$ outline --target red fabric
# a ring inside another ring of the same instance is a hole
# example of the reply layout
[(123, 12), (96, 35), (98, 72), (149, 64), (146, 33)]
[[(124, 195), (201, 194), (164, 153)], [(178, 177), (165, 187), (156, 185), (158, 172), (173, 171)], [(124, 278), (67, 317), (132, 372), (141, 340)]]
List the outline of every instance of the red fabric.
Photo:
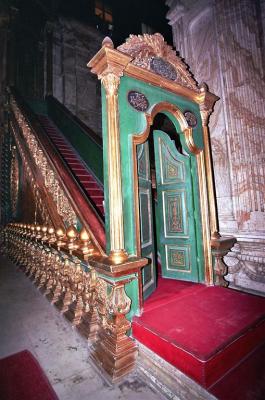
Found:
[(263, 345), (244, 359), (244, 361), (217, 382), (214, 386), (209, 389), (210, 392), (220, 400), (233, 400), (237, 399), (244, 400), (264, 400), (265, 398), (265, 345)]
[(134, 318), (132, 326), (134, 337), (156, 353), (203, 385), (207, 387), (218, 379), (237, 362), (265, 339), (265, 299), (228, 289), (170, 280), (159, 279), (157, 291), (146, 301), (143, 316)]
[(37, 361), (29, 351), (25, 350), (0, 360), (0, 399), (7, 400), (58, 400), (57, 396)]

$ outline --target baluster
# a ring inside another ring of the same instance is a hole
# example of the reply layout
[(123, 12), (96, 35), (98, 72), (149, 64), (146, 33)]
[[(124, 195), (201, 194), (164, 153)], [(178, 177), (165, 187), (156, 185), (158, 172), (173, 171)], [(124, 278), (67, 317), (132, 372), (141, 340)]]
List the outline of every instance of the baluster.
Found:
[(52, 250), (51, 263), (51, 267), (49, 270), (49, 277), (46, 285), (46, 289), (44, 292), (48, 300), (53, 304), (58, 300), (63, 290), (61, 282), (61, 273), (63, 266), (64, 265), (59, 252), (55, 249)]
[(39, 257), (35, 274), (30, 278), (37, 286), (40, 280), (42, 275), (45, 270), (46, 260), (46, 248), (45, 243), (48, 239), (47, 234), (47, 227), (42, 225), (40, 233), (41, 237), (39, 239), (39, 243), (38, 247), (39, 253)]
[(62, 272), (62, 284), (63, 290), (58, 300), (54, 304), (58, 309), (60, 312), (65, 313), (68, 309), (68, 308), (72, 301), (72, 292), (70, 286), (70, 278), (74, 272), (73, 268), (72, 263), (69, 259), (70, 258), (66, 258), (64, 264), (64, 266)]
[(75, 271), (73, 276), (71, 277), (70, 282), (70, 287), (73, 293), (75, 298), (73, 302), (69, 305), (69, 309), (65, 312), (65, 316), (73, 325), (77, 325), (80, 321), (81, 318), (84, 311), (84, 305), (83, 300), (82, 293), (84, 289), (83, 280), (83, 271), (81, 265), (81, 261), (76, 257), (73, 258), (73, 259), (75, 266)]
[(84, 312), (81, 318), (79, 325), (76, 326), (78, 330), (84, 337), (93, 341), (96, 339), (99, 326), (99, 320), (98, 313), (96, 305), (96, 289), (95, 291), (96, 283), (96, 273), (94, 269), (92, 269), (88, 272), (84, 273), (83, 277), (84, 283), (83, 299), (84, 307)]

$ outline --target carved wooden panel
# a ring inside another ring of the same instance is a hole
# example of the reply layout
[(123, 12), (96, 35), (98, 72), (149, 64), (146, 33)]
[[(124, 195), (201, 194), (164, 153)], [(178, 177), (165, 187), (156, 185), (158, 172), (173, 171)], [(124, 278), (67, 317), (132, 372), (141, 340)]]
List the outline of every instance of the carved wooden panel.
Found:
[(168, 271), (184, 272), (191, 272), (190, 246), (188, 245), (166, 245), (166, 267)]
[(163, 212), (164, 222), (163, 220), (164, 227), (164, 231), (165, 237), (174, 237), (177, 233), (179, 237), (188, 237), (188, 225), (186, 195), (186, 189), (179, 189), (177, 190), (171, 190), (163, 191), (163, 200), (164, 208)]

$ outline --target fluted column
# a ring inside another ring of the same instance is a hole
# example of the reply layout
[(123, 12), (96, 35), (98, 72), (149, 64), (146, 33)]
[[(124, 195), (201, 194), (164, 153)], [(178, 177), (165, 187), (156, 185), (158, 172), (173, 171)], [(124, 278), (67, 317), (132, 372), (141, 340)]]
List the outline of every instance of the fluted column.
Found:
[(109, 257), (113, 263), (120, 263), (126, 260), (128, 256), (125, 250), (124, 239), (123, 213), (122, 190), (121, 167), (120, 144), (119, 110), (118, 101), (118, 90), (120, 83), (120, 78), (123, 74), (124, 69), (132, 58), (124, 54), (120, 53), (118, 58), (111, 39), (105, 38), (102, 44), (102, 48), (99, 52), (88, 64), (88, 65), (101, 81), (106, 93), (107, 134), (106, 137), (107, 141), (108, 177), (108, 205), (110, 237), (109, 239), (110, 251)]

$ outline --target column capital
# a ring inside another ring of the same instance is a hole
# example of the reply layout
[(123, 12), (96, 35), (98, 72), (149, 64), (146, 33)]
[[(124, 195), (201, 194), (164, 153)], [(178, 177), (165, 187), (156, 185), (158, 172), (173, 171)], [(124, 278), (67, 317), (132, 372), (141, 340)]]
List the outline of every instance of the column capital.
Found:
[(118, 79), (122, 76), (126, 67), (130, 62), (134, 58), (114, 49), (111, 39), (105, 38), (102, 43), (102, 47), (96, 55), (91, 59), (87, 65), (90, 68), (92, 73), (96, 74), (101, 81), (105, 76), (112, 75), (116, 76)]
[(218, 99), (220, 98), (213, 94), (213, 93), (209, 92), (207, 85), (203, 83), (199, 86), (200, 92), (200, 94), (198, 100), (203, 127), (208, 125), (209, 118), (213, 110), (214, 105)]
[(120, 82), (120, 77), (111, 72), (107, 74), (106, 74), (101, 77), (101, 81), (106, 91), (107, 95), (116, 95), (117, 93)]

